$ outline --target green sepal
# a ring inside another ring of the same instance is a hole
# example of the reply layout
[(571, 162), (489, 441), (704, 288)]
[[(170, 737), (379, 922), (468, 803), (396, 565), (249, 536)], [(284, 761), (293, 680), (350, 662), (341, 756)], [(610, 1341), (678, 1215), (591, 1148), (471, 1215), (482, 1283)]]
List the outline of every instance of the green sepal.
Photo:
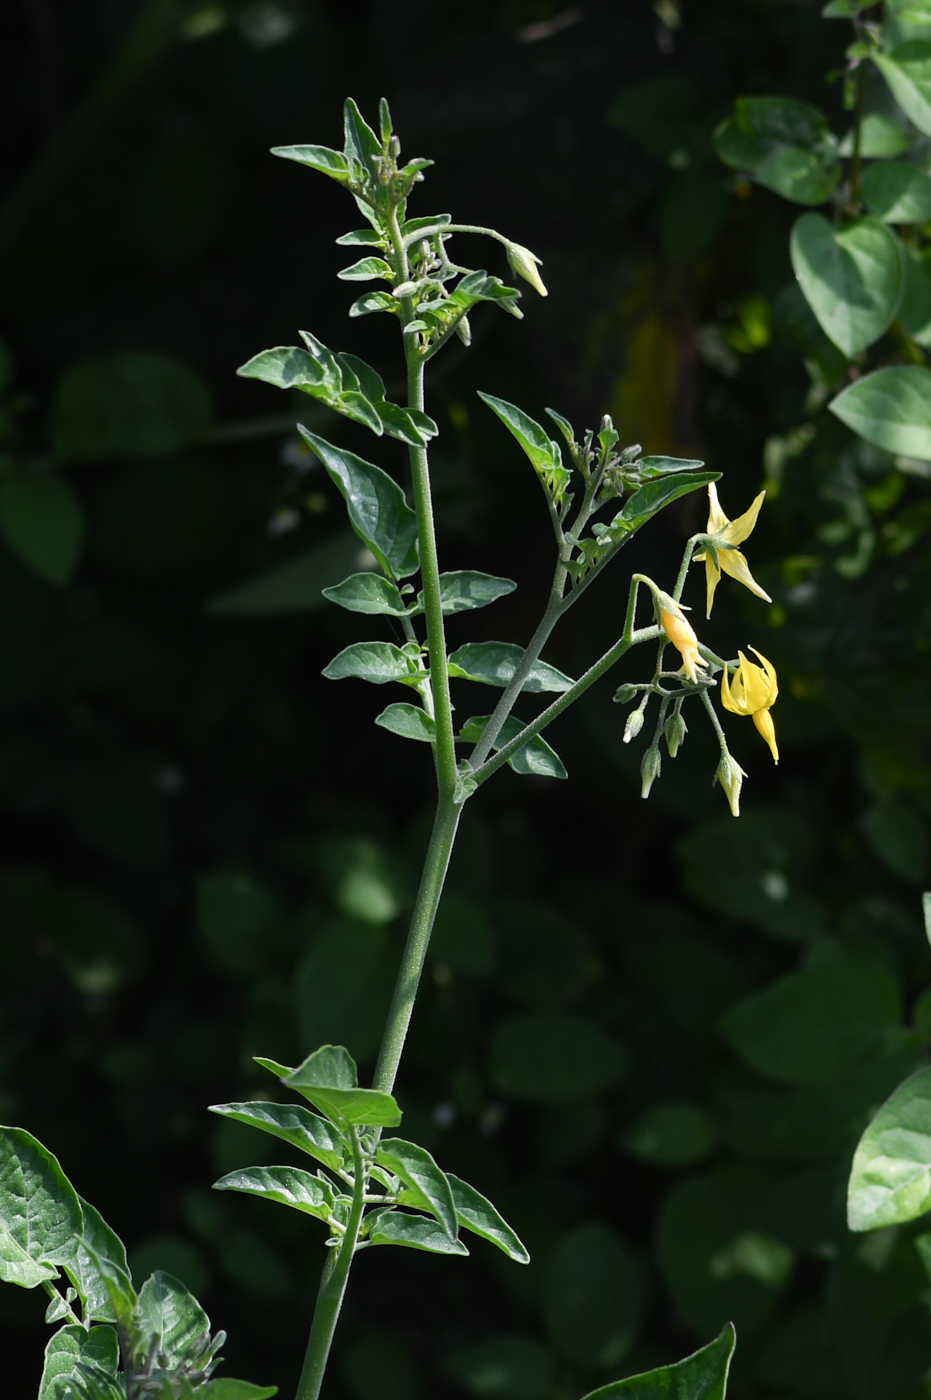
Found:
[(390, 265), (382, 259), (371, 255), (336, 273), (339, 280), (358, 281), (382, 279), (393, 280), (394, 274)]
[(588, 1394), (583, 1400), (724, 1400), (730, 1363), (736, 1344), (736, 1334), (733, 1324), (727, 1323), (716, 1340), (679, 1362), (605, 1385)]
[[(526, 650), (515, 644), (491, 641), (465, 644), (448, 657), (449, 676), (469, 680), (502, 688), (506, 687), (512, 678)], [(532, 667), (522, 687), (522, 691), (528, 693), (563, 692), (571, 688), (574, 682), (555, 668), (538, 660)]]
[(401, 737), (423, 742), (436, 743), (436, 728), (434, 719), (421, 708), (411, 704), (400, 702), (388, 706), (374, 721), (377, 725)]
[(29, 1133), (19, 1128), (0, 1127), (0, 1281), (31, 1289), (58, 1276), (58, 1265), (66, 1265), (73, 1256), (75, 1239), (81, 1236), (83, 1216), (79, 1198), (53, 1155)]
[(400, 1245), (435, 1253), (468, 1256), (469, 1251), (461, 1241), (450, 1237), (442, 1225), (433, 1219), (422, 1215), (414, 1215), (392, 1210), (372, 1212), (375, 1218), (367, 1233), (373, 1245), (391, 1244)]
[[(512, 755), (506, 762), (518, 774), (561, 778), (566, 778), (568, 774), (558, 755), (540, 735), (536, 735)], [(491, 716), (475, 716), (467, 720), (460, 730), (459, 737), (466, 742), (478, 743)], [(518, 736), (525, 725), (512, 714), (505, 720), (493, 745), (494, 750), (499, 749)]]
[(312, 144), (275, 147), (270, 149), (272, 155), (294, 161), (312, 168), (329, 176), (345, 186), (349, 184), (352, 178), (348, 161), (343, 153), (321, 146)]
[(720, 479), (721, 472), (706, 472), (693, 475), (664, 477), (657, 480), (647, 482), (629, 497), (610, 528), (620, 525), (629, 532), (638, 530), (661, 510), (675, 500), (703, 486)]
[(904, 1223), (931, 1211), (931, 1068), (925, 1068), (912, 1075), (896, 1088), (874, 1116), (857, 1146), (848, 1183), (847, 1219), (849, 1230), (860, 1232)]
[[(440, 596), (443, 615), (450, 615), (487, 606), (516, 589), (516, 583), (511, 580), (486, 574), (478, 571), (465, 570), (440, 574)], [(425, 611), (425, 599), (422, 591), (418, 593), (416, 608), (412, 611), (419, 613)]]
[(440, 1222), (450, 1239), (456, 1239), (458, 1231), (457, 1215), (450, 1183), (429, 1152), (416, 1144), (398, 1139), (387, 1139), (380, 1142), (376, 1152), (376, 1161), (397, 1176), (416, 1194), (418, 1208), (429, 1210)]
[(331, 1217), (335, 1202), (332, 1187), (320, 1177), (305, 1170), (286, 1166), (269, 1166), (237, 1170), (226, 1175), (214, 1183), (212, 1189), (220, 1191), (236, 1191), (264, 1198), (290, 1207), (325, 1221)]
[(453, 1174), (447, 1173), (459, 1224), (498, 1247), (513, 1261), (525, 1264), (531, 1262), (529, 1253), (517, 1235), (491, 1203), (473, 1187)]
[[(259, 1101), (255, 1102), (212, 1105), (208, 1111), (256, 1128), (290, 1144), (336, 1172), (342, 1167), (345, 1156), (345, 1147), (342, 1137), (327, 1120), (298, 1105)], [(284, 1078), (294, 1071), (280, 1067)]]
[(382, 684), (394, 681), (411, 685), (417, 684), (427, 674), (405, 652), (392, 643), (373, 641), (352, 644), (341, 651), (321, 672), (324, 677), (330, 679), (358, 678), (374, 684)]
[(353, 574), (338, 585), (322, 589), (322, 596), (350, 611), (371, 615), (384, 614), (399, 617), (408, 616), (412, 610), (406, 606), (396, 585), (382, 576), (371, 572)]
[(332, 445), (299, 425), (299, 431), (320, 460), (344, 497), (351, 526), (373, 553), (386, 575), (394, 579), (405, 578), (419, 569), (417, 521), (415, 513), (408, 505), (401, 489), (386, 472), (350, 452)]
[(116, 1330), (109, 1326), (92, 1327), (89, 1331), (79, 1325), (70, 1325), (62, 1328), (52, 1336), (45, 1349), (45, 1361), (38, 1393), (38, 1400), (70, 1400), (79, 1393), (68, 1386), (83, 1379), (86, 1367), (97, 1368), (107, 1377), (115, 1381), (118, 1373), (119, 1361), (119, 1342)]
[(286, 1085), (298, 1091), (340, 1128), (346, 1125), (394, 1127), (401, 1122), (401, 1113), (393, 1096), (376, 1090), (359, 1088), (355, 1062), (344, 1047), (327, 1045), (314, 1052), (296, 1069), (283, 1080)]

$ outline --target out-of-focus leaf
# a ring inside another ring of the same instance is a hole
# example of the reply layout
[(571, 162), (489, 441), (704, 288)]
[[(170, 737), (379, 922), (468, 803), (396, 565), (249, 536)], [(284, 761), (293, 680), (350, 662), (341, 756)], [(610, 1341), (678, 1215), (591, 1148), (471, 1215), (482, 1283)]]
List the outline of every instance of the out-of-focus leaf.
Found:
[(492, 1034), (490, 1052), (492, 1077), (501, 1091), (515, 1098), (535, 1102), (556, 1102), (584, 1097), (604, 1091), (623, 1077), (626, 1069), (626, 1059), (620, 1046), (589, 1019), (560, 1012), (541, 1011), (509, 1017), (500, 1022)]
[(70, 581), (79, 560), (85, 536), (84, 516), (80, 501), (66, 480), (54, 472), (8, 475), (0, 481), (0, 531), (10, 548), (35, 572), (51, 584), (60, 586)]
[(879, 69), (895, 99), (908, 117), (920, 131), (931, 135), (931, 42), (924, 39), (907, 40), (889, 53), (878, 51), (872, 54), (873, 61)]
[(52, 442), (57, 455), (70, 460), (97, 460), (123, 456), (136, 457), (163, 456), (180, 451), (200, 439), (212, 422), (212, 407), (208, 391), (200, 378), (184, 363), (169, 356), (150, 352), (129, 352), (80, 360), (68, 369), (57, 387), (52, 409)]
[(821, 214), (802, 214), (793, 227), (790, 242), (791, 258), (798, 282), (817, 319), (830, 339), (851, 359), (880, 337), (893, 321), (901, 299), (904, 283), (904, 263), (902, 251), (893, 233), (876, 219), (860, 218), (837, 232)]
[(850, 1230), (863, 1231), (901, 1224), (924, 1214), (931, 1208), (931, 1069), (923, 1069), (898, 1086), (876, 1114), (857, 1146), (848, 1186), (847, 1217)]
[(602, 1370), (615, 1366), (631, 1348), (641, 1324), (646, 1301), (642, 1270), (631, 1250), (606, 1222), (595, 1220), (575, 1227), (561, 1238), (548, 1260), (543, 1300), (547, 1328), (559, 1351), (571, 1362)]
[(931, 176), (904, 162), (896, 161), (883, 161), (868, 166), (863, 173), (862, 180), (863, 197), (870, 214), (886, 223), (905, 223), (924, 222), (931, 218)]
[(360, 546), (357, 534), (344, 530), (322, 543), (212, 598), (207, 609), (213, 616), (263, 616), (314, 611), (323, 607), (326, 587), (351, 568), (376, 568), (376, 560), (366, 547)]
[(931, 370), (919, 365), (896, 365), (879, 369), (854, 381), (828, 404), (831, 412), (866, 441), (890, 451), (921, 460), (931, 460)]

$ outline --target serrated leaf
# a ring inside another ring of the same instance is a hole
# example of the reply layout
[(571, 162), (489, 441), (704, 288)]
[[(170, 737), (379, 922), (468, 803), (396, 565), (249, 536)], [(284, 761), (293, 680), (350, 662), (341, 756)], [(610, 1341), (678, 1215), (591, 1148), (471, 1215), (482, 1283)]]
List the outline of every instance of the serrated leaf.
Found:
[(717, 1339), (682, 1361), (606, 1385), (588, 1394), (583, 1400), (724, 1400), (730, 1363), (736, 1344), (736, 1331), (728, 1322)]
[[(532, 738), (507, 760), (509, 766), (518, 774), (562, 778), (567, 778), (567, 771), (555, 751), (541, 736), (537, 735)], [(467, 742), (478, 743), (491, 716), (476, 716), (467, 720), (460, 731), (460, 738)], [(525, 725), (513, 715), (506, 718), (492, 747), (496, 751), (516, 737)]]
[(393, 280), (394, 272), (390, 265), (382, 259), (374, 256), (370, 256), (359, 260), (354, 264), (338, 272), (337, 277), (341, 280), (349, 281), (382, 279)]
[(425, 1203), (422, 1207), (430, 1210), (440, 1222), (450, 1238), (454, 1240), (458, 1234), (457, 1216), (450, 1183), (429, 1152), (415, 1144), (399, 1139), (385, 1139), (380, 1142), (376, 1152), (376, 1161), (400, 1178), (404, 1183), (419, 1193)]
[(116, 1378), (119, 1362), (119, 1345), (117, 1333), (114, 1328), (107, 1326), (94, 1327), (87, 1331), (82, 1326), (70, 1325), (60, 1329), (49, 1341), (45, 1349), (45, 1362), (39, 1387), (38, 1400), (70, 1400), (75, 1393), (67, 1391), (70, 1383), (81, 1378), (81, 1363), (98, 1367), (108, 1376)]
[(435, 1253), (468, 1256), (469, 1251), (461, 1241), (450, 1237), (441, 1224), (431, 1218), (391, 1211), (380, 1212), (377, 1222), (371, 1229), (370, 1238), (374, 1245), (388, 1244), (401, 1245)]
[(887, 54), (877, 50), (871, 57), (882, 74), (893, 96), (910, 120), (925, 134), (931, 134), (931, 42), (923, 39), (908, 40)]
[[(448, 661), (450, 676), (470, 680), (503, 688), (510, 682), (526, 650), (514, 643), (492, 642), (467, 643), (450, 655)], [(527, 693), (563, 692), (571, 688), (574, 682), (555, 668), (538, 660), (531, 669), (521, 689)]]
[(418, 673), (404, 653), (395, 644), (376, 641), (353, 644), (341, 651), (322, 671), (322, 675), (329, 679), (359, 678), (374, 684), (382, 684), (395, 681), (413, 685), (419, 678)]
[(53, 472), (33, 472), (8, 475), (0, 483), (0, 531), (13, 552), (32, 570), (52, 585), (61, 586), (70, 581), (79, 560), (85, 537), (84, 514), (78, 497), (64, 478)]
[(404, 703), (395, 703), (387, 707), (374, 721), (377, 725), (401, 737), (423, 742), (435, 743), (436, 737), (435, 721), (420, 707)]
[(910, 1221), (931, 1210), (931, 1069), (922, 1069), (898, 1086), (878, 1111), (862, 1136), (856, 1150), (848, 1184), (847, 1211), (848, 1227), (854, 1231), (865, 1231)]
[(238, 1170), (226, 1175), (213, 1184), (213, 1189), (220, 1191), (236, 1191), (261, 1197), (289, 1206), (302, 1212), (326, 1221), (333, 1211), (333, 1190), (328, 1191), (321, 1180), (307, 1171), (287, 1166), (270, 1166)]
[(344, 154), (326, 147), (315, 145), (295, 145), (271, 148), (271, 154), (308, 166), (335, 179), (344, 186), (350, 182), (350, 172), (348, 163)]
[(30, 1289), (58, 1275), (57, 1266), (70, 1260), (74, 1251), (74, 1240), (82, 1234), (83, 1218), (79, 1198), (53, 1155), (30, 1134), (19, 1128), (0, 1127), (0, 1280)]
[(561, 452), (557, 444), (549, 438), (543, 427), (518, 407), (478, 390), (480, 397), (502, 421), (520, 445), (536, 471), (549, 470), (562, 466)]
[(931, 460), (931, 370), (918, 365), (902, 365), (883, 368), (856, 380), (829, 404), (831, 412), (866, 441), (895, 453), (923, 460)]
[[(440, 574), (440, 592), (443, 615), (450, 615), (487, 606), (501, 597), (513, 592), (517, 586), (514, 581), (475, 571), (466, 570)], [(422, 591), (418, 593), (416, 610), (423, 613), (425, 606), (424, 595)]]
[(666, 506), (683, 496), (703, 486), (720, 479), (721, 474), (716, 472), (706, 472), (693, 475), (681, 475), (663, 476), (656, 480), (645, 483), (627, 499), (615, 523), (622, 523), (630, 533), (640, 528)]
[(380, 468), (343, 449), (335, 447), (299, 425), (299, 430), (343, 495), (352, 527), (373, 553), (386, 574), (395, 579), (409, 576), (419, 569), (417, 520), (397, 483)]
[[(328, 1121), (297, 1105), (257, 1101), (253, 1102), (212, 1105), (209, 1111), (256, 1128), (290, 1144), (336, 1172), (342, 1166), (344, 1155), (343, 1139)], [(292, 1071), (281, 1066), (281, 1077), (287, 1077)]]
[(931, 219), (931, 176), (902, 161), (888, 160), (869, 165), (863, 172), (861, 186), (864, 201), (870, 214), (886, 223), (905, 223), (924, 222)]
[(382, 576), (372, 573), (356, 573), (335, 586), (321, 590), (323, 597), (351, 611), (370, 615), (385, 614), (400, 617), (408, 615), (410, 610), (405, 604), (396, 585)]
[(517, 1263), (530, 1263), (530, 1255), (519, 1238), (493, 1205), (473, 1187), (453, 1174), (447, 1173), (447, 1179), (451, 1188), (455, 1208), (459, 1224), (495, 1245)]
[(359, 1088), (355, 1063), (344, 1047), (328, 1045), (318, 1049), (284, 1079), (287, 1086), (296, 1090), (339, 1126), (346, 1124), (391, 1127), (397, 1126), (401, 1120), (401, 1113), (393, 1097), (379, 1091)]

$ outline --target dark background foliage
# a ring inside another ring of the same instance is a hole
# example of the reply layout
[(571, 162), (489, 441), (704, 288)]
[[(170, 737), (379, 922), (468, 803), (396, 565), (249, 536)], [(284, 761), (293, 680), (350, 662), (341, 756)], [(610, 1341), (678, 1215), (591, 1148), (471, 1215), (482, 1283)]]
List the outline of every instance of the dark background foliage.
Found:
[[(732, 517), (766, 484), (770, 494), (749, 552), (771, 607), (723, 582), (705, 638), (725, 654), (757, 645), (780, 671), (778, 770), (749, 724), (730, 716), (727, 731), (748, 775), (739, 823), (712, 784), (716, 746), (696, 713), (682, 751), (641, 804), (638, 745), (622, 746), (623, 718), (604, 683), (552, 732), (571, 781), (500, 776), (468, 809), (399, 1087), (406, 1132), (494, 1199), (527, 1240), (534, 1262), (523, 1271), (478, 1242), (469, 1261), (374, 1249), (357, 1262), (330, 1388), (352, 1400), (413, 1400), (428, 1394), (547, 1400), (683, 1355), (736, 1321), (735, 1396), (897, 1399), (919, 1393), (931, 1350), (917, 1227), (864, 1239), (845, 1234), (842, 1198), (852, 1147), (870, 1112), (922, 1057), (931, 1019), (919, 893), (930, 875), (928, 485), (826, 418), (823, 387), (845, 371), (794, 300), (786, 249), (791, 209), (716, 164), (709, 135), (740, 93), (783, 91), (824, 105), (844, 133), (837, 69), (847, 34), (807, 0), (630, 0), (560, 9), (542, 0), (369, 0), (84, 1), (16, 0), (0, 22), (6, 204), (0, 214), (2, 473), (0, 484), (0, 799), (0, 1116), (37, 1134), (130, 1244), (134, 1269), (177, 1272), (227, 1330), (231, 1373), (293, 1389), (322, 1254), (314, 1223), (208, 1189), (224, 1170), (282, 1156), (270, 1141), (207, 1115), (206, 1104), (275, 1091), (250, 1056), (294, 1062), (323, 1040), (344, 1041), (369, 1072), (430, 816), (427, 756), (371, 725), (382, 695), (318, 675), (334, 652), (369, 628), (318, 598), (354, 561), (336, 492), (301, 451), (292, 424), (304, 420), (405, 476), (401, 450), (233, 372), (258, 349), (296, 341), (298, 327), (366, 357), (397, 384), (395, 327), (380, 316), (349, 322), (335, 238), (358, 220), (336, 185), (266, 154), (270, 144), (339, 141), (339, 110), (348, 91), (369, 115), (386, 94), (406, 153), (437, 160), (411, 208), (497, 226), (542, 255), (550, 298), (524, 297), (525, 321), (475, 314), (473, 347), (438, 358), (430, 384), (443, 564), (511, 575), (520, 587), (491, 614), (453, 620), (452, 637), (524, 641), (533, 627), (552, 563), (545, 506), (524, 460), (474, 392), (485, 388), (539, 415), (549, 403), (583, 427), (612, 412), (625, 441), (710, 461)], [(576, 675), (617, 635), (630, 564), (667, 582), (704, 505), (691, 498), (668, 511), (566, 621), (547, 658)], [(39, 1294), (0, 1291), (5, 1395), (33, 1394), (45, 1338)], [(496, 250), (462, 240), (463, 256), (504, 276)], [(644, 678), (649, 661), (634, 653), (616, 680)]]

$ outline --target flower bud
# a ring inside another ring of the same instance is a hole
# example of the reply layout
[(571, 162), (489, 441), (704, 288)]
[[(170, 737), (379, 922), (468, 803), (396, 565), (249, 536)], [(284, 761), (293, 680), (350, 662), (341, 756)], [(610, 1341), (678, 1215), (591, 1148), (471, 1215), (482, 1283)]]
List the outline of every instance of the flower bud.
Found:
[(472, 338), (470, 325), (466, 316), (462, 316), (456, 325), (456, 334), (465, 347), (470, 347)]
[(629, 743), (638, 735), (643, 726), (644, 720), (644, 715), (642, 709), (637, 709), (630, 714), (627, 719), (623, 736), (623, 743)]
[(727, 796), (731, 812), (734, 817), (739, 816), (739, 803), (742, 781), (746, 774), (729, 754), (724, 754), (721, 759), (716, 774), (716, 779), (721, 785)]
[(526, 248), (515, 243), (507, 243), (506, 248), (509, 265), (514, 272), (525, 279), (541, 296), (546, 297), (548, 293), (537, 271), (537, 267), (542, 261)]
[(630, 683), (625, 683), (616, 691), (612, 701), (622, 705), (627, 704), (634, 698), (637, 692), (637, 687)]
[(652, 747), (645, 752), (641, 767), (641, 776), (642, 780), (641, 797), (647, 799), (654, 781), (659, 776), (661, 769), (661, 756), (658, 747)]
[(664, 729), (664, 735), (670, 757), (675, 757), (688, 731), (680, 712), (676, 710), (669, 718)]

